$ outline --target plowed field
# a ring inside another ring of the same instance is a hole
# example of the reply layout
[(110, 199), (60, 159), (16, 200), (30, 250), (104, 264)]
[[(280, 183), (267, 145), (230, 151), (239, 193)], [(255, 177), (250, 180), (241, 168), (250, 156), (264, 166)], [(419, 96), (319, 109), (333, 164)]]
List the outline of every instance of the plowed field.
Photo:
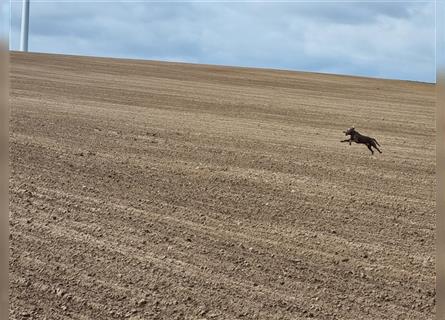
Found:
[[(23, 53), (11, 53), (10, 186), (10, 319), (249, 319), (434, 319), (435, 302), (435, 85), (431, 84), (272, 70)], [(364, 145), (339, 143), (346, 138), (342, 132), (353, 124), (360, 133), (376, 138), (384, 153), (372, 155)]]

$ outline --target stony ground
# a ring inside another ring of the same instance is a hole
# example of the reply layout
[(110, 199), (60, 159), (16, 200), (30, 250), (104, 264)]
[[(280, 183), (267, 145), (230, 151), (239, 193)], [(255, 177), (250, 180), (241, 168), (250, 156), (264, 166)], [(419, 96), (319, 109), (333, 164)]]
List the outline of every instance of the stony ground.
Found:
[[(10, 319), (423, 319), (433, 319), (435, 307), (435, 128), (434, 85), (430, 84), (293, 72), (33, 54), (11, 53), (10, 186)], [(372, 156), (365, 146), (340, 143), (345, 137), (342, 131), (354, 124), (359, 132), (376, 137), (384, 153)]]

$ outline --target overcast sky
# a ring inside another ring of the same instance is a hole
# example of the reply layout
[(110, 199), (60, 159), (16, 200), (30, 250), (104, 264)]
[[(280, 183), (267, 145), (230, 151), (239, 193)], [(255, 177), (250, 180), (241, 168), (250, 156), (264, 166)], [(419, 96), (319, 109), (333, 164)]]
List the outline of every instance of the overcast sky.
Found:
[[(30, 38), (29, 51), (161, 60), (311, 71), (435, 82), (435, 1), (417, 2), (263, 2), (238, 3), (218, 2), (209, 3), (201, 2), (73, 2), (40, 2), (31, 0)], [(16, 51), (19, 47), (21, 0), (11, 3), (11, 21), (10, 48)]]

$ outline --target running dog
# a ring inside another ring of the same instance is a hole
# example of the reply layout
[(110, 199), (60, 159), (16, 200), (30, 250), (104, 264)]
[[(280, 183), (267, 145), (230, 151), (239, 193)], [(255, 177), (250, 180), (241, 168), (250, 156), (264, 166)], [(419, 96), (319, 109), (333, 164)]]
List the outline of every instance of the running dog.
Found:
[(349, 139), (342, 140), (341, 142), (349, 142), (350, 146), (352, 141), (353, 142), (360, 144), (365, 144), (371, 152), (373, 154), (375, 153), (374, 152), (372, 148), (373, 146), (379, 153), (383, 153), (382, 152), (377, 146), (381, 146), (380, 145), (376, 140), (376, 139), (366, 136), (362, 135), (358, 132), (356, 131), (354, 127), (352, 127), (345, 131), (344, 130), (345, 135), (350, 135)]

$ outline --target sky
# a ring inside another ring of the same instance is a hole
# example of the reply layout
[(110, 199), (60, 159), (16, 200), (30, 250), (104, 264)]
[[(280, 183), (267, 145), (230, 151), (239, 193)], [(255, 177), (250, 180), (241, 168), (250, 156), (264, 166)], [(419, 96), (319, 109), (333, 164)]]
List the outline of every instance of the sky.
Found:
[[(387, 2), (378, 1), (306, 2), (277, 1), (247, 2), (202, 2), (86, 1), (31, 1), (29, 51), (40, 52), (186, 62), (281, 69), (433, 82), (436, 78), (435, 49), (435, 1)], [(19, 50), (21, 1), (11, 1), (11, 18), (9, 43), (11, 50)]]

